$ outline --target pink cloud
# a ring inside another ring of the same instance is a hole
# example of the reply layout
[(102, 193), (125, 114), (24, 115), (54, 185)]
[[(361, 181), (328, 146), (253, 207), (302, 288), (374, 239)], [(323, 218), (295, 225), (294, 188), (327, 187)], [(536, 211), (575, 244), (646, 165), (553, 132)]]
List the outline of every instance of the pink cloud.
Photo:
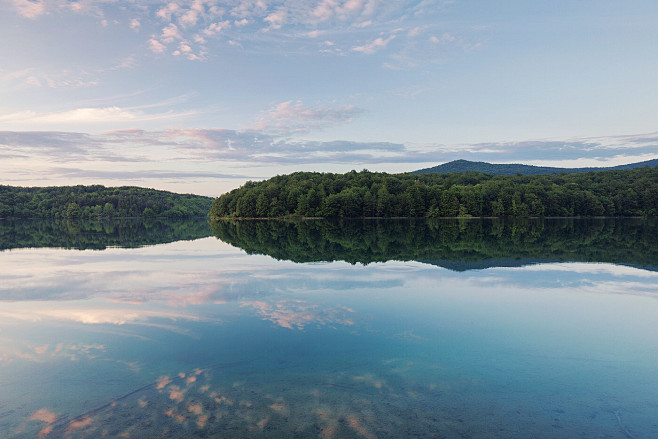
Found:
[(278, 29), (282, 27), (286, 23), (287, 19), (287, 12), (284, 8), (279, 8), (278, 10), (270, 14), (264, 18), (264, 21), (268, 23), (271, 29)]
[(322, 0), (313, 10), (311, 14), (314, 18), (320, 21), (327, 21), (333, 18), (337, 18), (341, 20), (346, 20), (352, 16), (372, 15), (375, 11), (377, 2), (376, 0), (349, 0), (342, 2), (338, 2), (334, 0)]
[(363, 111), (351, 105), (330, 108), (324, 107), (308, 107), (298, 100), (282, 102), (274, 106), (265, 112), (261, 116), (252, 129), (285, 133), (305, 132), (348, 123), (352, 121), (353, 117)]
[(35, 347), (33, 348), (36, 354), (41, 355), (45, 354), (47, 351), (49, 347), (50, 346), (46, 344), (46, 345)]
[(169, 392), (169, 398), (174, 401), (178, 403), (182, 402), (184, 400), (184, 396), (185, 392), (180, 390), (180, 388), (176, 386), (172, 386)]
[(165, 52), (167, 47), (154, 38), (151, 38), (148, 43), (149, 43), (149, 47), (152, 52), (160, 54)]
[(190, 403), (187, 405), (187, 409), (192, 413), (197, 415), (201, 415), (203, 412), (203, 406), (199, 403)]
[(391, 35), (385, 39), (380, 37), (368, 43), (361, 46), (357, 46), (352, 48), (353, 51), (360, 52), (366, 54), (372, 54), (381, 49), (387, 46), (389, 42), (395, 38), (395, 35)]
[(134, 18), (130, 20), (129, 25), (131, 29), (137, 31), (139, 30), (141, 26), (141, 22), (138, 19)]
[(156, 386), (157, 389), (162, 389), (168, 385), (170, 382), (171, 384), (171, 379), (167, 376), (163, 376), (158, 379)]
[(56, 422), (56, 415), (52, 412), (45, 408), (42, 408), (32, 413), (30, 419), (39, 421), (44, 422), (50, 424)]
[(256, 311), (264, 320), (268, 320), (281, 327), (289, 329), (295, 329), (302, 330), (306, 326), (310, 324), (320, 325), (318, 326), (341, 324), (339, 325), (354, 325), (353, 320), (349, 319), (346, 314), (352, 311), (343, 307), (334, 308), (330, 307), (325, 308), (315, 304), (311, 304), (300, 300), (287, 301), (283, 300), (273, 304), (262, 301), (255, 301), (243, 302), (241, 306), (246, 307), (250, 307)]
[(180, 7), (177, 3), (173, 2), (171, 2), (167, 4), (167, 5), (160, 9), (156, 12), (156, 16), (166, 21), (170, 21), (172, 17), (172, 15), (180, 9)]
[(164, 43), (170, 43), (176, 40), (182, 39), (179, 29), (175, 24), (171, 23), (164, 28), (163, 28), (161, 36), (161, 41)]
[(53, 429), (53, 425), (49, 424), (48, 424), (38, 432), (37, 437), (38, 438), (44, 438), (48, 436), (52, 431)]
[(12, 0), (13, 4), (18, 9), (18, 13), (24, 17), (32, 19), (45, 13), (45, 0), (37, 0), (33, 1), (29, 0)]
[(89, 426), (93, 421), (92, 417), (86, 416), (81, 419), (71, 421), (68, 428), (67, 429), (67, 434), (72, 432), (72, 431), (80, 429)]
[(230, 21), (226, 20), (225, 21), (212, 23), (207, 28), (203, 30), (203, 33), (208, 36), (212, 36), (226, 29), (230, 28), (231, 24)]

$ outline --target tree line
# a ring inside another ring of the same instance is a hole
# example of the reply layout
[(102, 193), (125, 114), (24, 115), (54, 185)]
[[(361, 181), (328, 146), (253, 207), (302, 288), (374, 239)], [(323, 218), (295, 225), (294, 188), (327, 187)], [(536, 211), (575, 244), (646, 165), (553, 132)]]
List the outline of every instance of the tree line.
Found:
[(182, 218), (207, 215), (213, 198), (189, 194), (180, 194), (164, 191), (135, 187), (107, 187), (99, 185), (85, 186), (33, 187), (16, 187), (0, 185), (0, 218), (65, 218), (69, 219), (86, 218), (142, 217), (149, 218), (161, 217)]
[(572, 174), (524, 175), (492, 175), (473, 172), (444, 174), (391, 174), (366, 171), (352, 171), (344, 174), (309, 172), (301, 172), (277, 176), (261, 182), (248, 182), (239, 188), (214, 199), (209, 215), (214, 218), (267, 218), (300, 217), (349, 218), (364, 217), (464, 217), (472, 216), (497, 217), (560, 217), (583, 216), (658, 216), (658, 168), (645, 167), (636, 169), (592, 172)]

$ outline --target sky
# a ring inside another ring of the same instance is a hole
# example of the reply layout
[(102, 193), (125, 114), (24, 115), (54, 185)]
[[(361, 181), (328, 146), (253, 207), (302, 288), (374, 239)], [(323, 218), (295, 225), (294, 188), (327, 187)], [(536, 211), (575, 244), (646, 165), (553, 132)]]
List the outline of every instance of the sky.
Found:
[(658, 2), (652, 0), (493, 1), (489, 0), (174, 0), (0, 0), (0, 184), (26, 186), (101, 184), (108, 186), (131, 185), (216, 196), (246, 183), (296, 171), (345, 172), (353, 169), (404, 173), (457, 159), (570, 167), (610, 166), (658, 158)]

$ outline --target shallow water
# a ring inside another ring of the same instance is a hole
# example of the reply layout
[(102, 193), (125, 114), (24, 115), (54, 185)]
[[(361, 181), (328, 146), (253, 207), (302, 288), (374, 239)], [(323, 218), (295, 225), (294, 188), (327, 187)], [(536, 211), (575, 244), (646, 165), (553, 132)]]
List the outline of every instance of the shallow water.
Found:
[[(457, 437), (658, 438), (658, 274), (651, 265), (653, 254), (595, 260), (533, 253), (472, 258), (473, 249), (489, 248), (485, 238), (463, 239), (451, 232), (451, 252), (418, 250), (434, 258), (421, 263), (410, 255), (373, 253), (378, 260), (353, 261), (354, 241), (339, 240), (325, 230), (283, 232), (278, 224), (265, 231), (281, 249), (295, 248), (298, 260), (300, 245), (331, 249), (331, 263), (309, 257), (309, 262), (292, 262), (283, 255), (246, 254), (240, 241), (230, 240), (235, 247), (213, 237), (133, 248), (107, 247), (103, 251), (37, 247), (0, 251), (0, 437), (20, 438), (43, 437), (336, 437)], [(551, 235), (543, 223), (540, 232), (513, 232), (525, 237), (516, 243), (529, 248)], [(373, 236), (358, 230), (357, 235), (377, 249), (392, 238), (379, 231)], [(618, 223), (602, 225), (596, 242), (628, 226)], [(640, 232), (655, 225), (640, 222), (632, 226)], [(470, 223), (454, 226), (465, 233), (475, 226)], [(485, 224), (483, 236), (489, 236), (491, 224)]]

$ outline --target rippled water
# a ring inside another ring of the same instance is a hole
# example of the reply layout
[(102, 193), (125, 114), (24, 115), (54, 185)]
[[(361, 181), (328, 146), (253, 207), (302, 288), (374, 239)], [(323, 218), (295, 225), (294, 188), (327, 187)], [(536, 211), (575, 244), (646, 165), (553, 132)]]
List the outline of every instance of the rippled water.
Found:
[[(119, 225), (66, 229), (77, 241), (71, 245), (42, 237), (37, 245), (3, 243), (0, 266), (0, 437), (20, 438), (43, 437), (323, 437), (640, 438), (658, 438), (658, 272), (655, 267), (657, 249), (650, 240), (656, 226), (653, 222), (549, 222), (514, 224), (481, 221), (432, 223), (378, 222), (352, 224), (294, 223), (227, 223), (221, 226)], [(16, 225), (3, 224), (0, 236), (16, 236)], [(66, 232), (45, 228), (58, 239)], [(122, 248), (122, 236), (129, 236), (131, 244)]]

